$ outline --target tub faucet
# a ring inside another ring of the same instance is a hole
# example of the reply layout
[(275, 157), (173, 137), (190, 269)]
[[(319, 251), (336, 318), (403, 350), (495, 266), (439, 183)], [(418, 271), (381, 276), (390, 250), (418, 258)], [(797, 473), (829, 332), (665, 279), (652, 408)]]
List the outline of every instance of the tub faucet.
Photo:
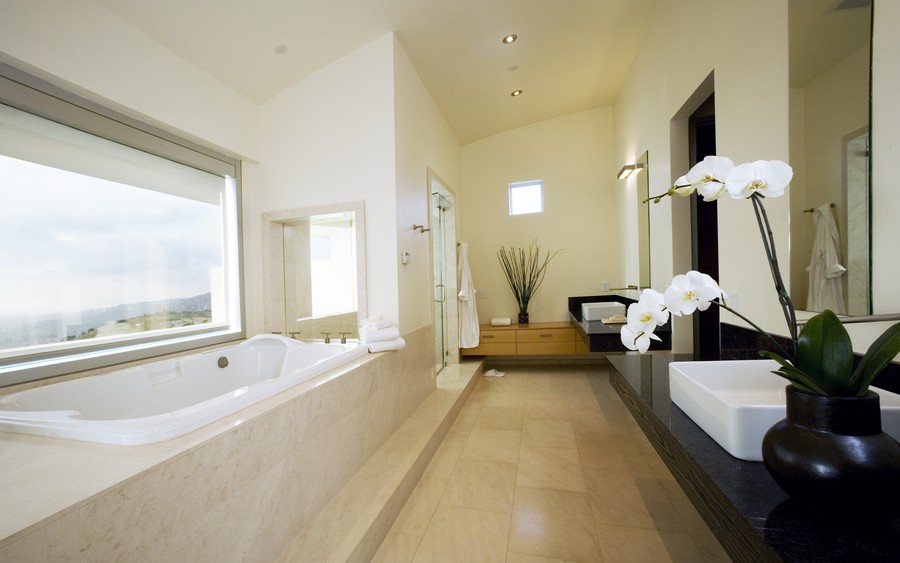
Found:
[(348, 332), (340, 332), (341, 336), (340, 342), (342, 343), (340, 344), (346, 344), (347, 342), (347, 336), (352, 333)]
[(295, 331), (293, 332), (289, 332), (290, 337), (294, 339), (297, 339), (297, 337), (300, 333), (301, 335), (301, 331)]
[(331, 333), (329, 332), (322, 332), (321, 334), (325, 336), (324, 341), (324, 343), (328, 344), (331, 341), (330, 336)]

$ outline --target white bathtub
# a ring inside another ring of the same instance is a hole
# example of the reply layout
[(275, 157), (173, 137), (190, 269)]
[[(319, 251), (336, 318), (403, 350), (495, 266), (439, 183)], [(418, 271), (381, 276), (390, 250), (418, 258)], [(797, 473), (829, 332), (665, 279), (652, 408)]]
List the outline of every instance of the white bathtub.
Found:
[(152, 363), (111, 373), (48, 385), (0, 397), (0, 431), (32, 434), (119, 445), (138, 445), (159, 442), (184, 434), (365, 355), (368, 349), (355, 344), (305, 343), (277, 335), (258, 335), (236, 346)]

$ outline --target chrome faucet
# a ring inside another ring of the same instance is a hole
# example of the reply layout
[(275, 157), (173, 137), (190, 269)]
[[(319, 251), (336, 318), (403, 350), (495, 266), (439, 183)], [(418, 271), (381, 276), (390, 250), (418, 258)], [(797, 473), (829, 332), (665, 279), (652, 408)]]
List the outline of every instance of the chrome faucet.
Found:
[(340, 332), (341, 336), (340, 343), (342, 344), (346, 344), (347, 342), (347, 336), (352, 333), (348, 332)]
[(331, 341), (330, 336), (331, 333), (329, 332), (322, 332), (321, 334), (325, 336), (324, 341), (324, 343), (328, 344)]
[(301, 331), (294, 331), (288, 333), (291, 338), (296, 339), (299, 334), (301, 334)]

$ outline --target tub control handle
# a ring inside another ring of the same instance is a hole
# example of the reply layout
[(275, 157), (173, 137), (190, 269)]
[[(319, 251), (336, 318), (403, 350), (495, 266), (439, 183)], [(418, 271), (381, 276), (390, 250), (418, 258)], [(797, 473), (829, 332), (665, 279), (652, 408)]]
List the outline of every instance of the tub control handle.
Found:
[(346, 344), (347, 342), (347, 336), (351, 334), (350, 332), (340, 332), (341, 336), (340, 342), (343, 344)]
[(330, 336), (331, 333), (329, 332), (322, 332), (321, 334), (325, 336), (324, 341), (324, 343), (328, 344), (331, 341)]
[(301, 334), (301, 331), (294, 331), (288, 333), (291, 338), (296, 339), (299, 334)]
[(220, 368), (224, 368), (228, 366), (229, 365), (229, 361), (227, 357), (223, 356), (218, 358), (217, 362), (217, 366)]

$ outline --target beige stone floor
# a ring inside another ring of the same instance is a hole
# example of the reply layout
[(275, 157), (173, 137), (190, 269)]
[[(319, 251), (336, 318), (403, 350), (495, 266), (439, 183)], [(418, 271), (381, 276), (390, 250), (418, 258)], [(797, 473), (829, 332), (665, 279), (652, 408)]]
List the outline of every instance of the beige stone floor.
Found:
[(583, 562), (717, 562), (730, 560), (685, 495), (608, 382), (608, 366), (495, 366), (507, 375), (481, 378), (373, 560), (378, 562), (519, 563), (568, 561)]

